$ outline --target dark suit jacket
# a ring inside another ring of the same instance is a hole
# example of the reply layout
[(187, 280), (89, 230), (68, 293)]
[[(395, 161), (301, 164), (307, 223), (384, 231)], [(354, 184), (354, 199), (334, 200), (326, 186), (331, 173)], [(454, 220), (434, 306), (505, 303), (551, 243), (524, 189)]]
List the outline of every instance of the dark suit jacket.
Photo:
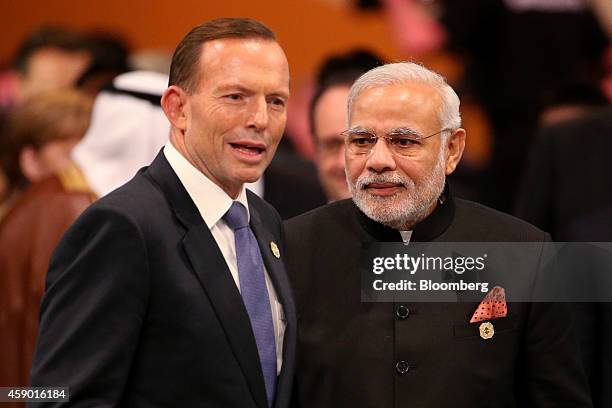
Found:
[(265, 173), (263, 179), (264, 189), (263, 198), (277, 210), (283, 220), (291, 218), (323, 205), (328, 202), (318, 181), (316, 167), (302, 158), (288, 147), (283, 147), (282, 142)]
[[(579, 331), (583, 355), (592, 390), (594, 406), (598, 408), (612, 407), (612, 302), (602, 302), (600, 303), (582, 303), (576, 306), (576, 311), (580, 319)], [(568, 240), (584, 242), (612, 242), (612, 208), (606, 208), (605, 210), (576, 219), (568, 228)], [(610, 271), (606, 266), (611, 262), (598, 263), (596, 258), (603, 255), (593, 246), (586, 255), (592, 259), (591, 265), (579, 264), (582, 279), (586, 280), (605, 274), (609, 277)], [(599, 280), (600, 290), (610, 293), (611, 289), (607, 284), (602, 286)], [(605, 256), (609, 257), (609, 252), (605, 251)], [(600, 270), (602, 264), (604, 269)]]
[(612, 107), (594, 113), (583, 118), (563, 123), (543, 129), (537, 136), (532, 147), (520, 190), (518, 196), (515, 213), (519, 217), (550, 233), (556, 241), (565, 241), (572, 238), (568, 236), (568, 227), (578, 219), (612, 206), (612, 172), (608, 152), (612, 150)]
[[(287, 269), (295, 292), (299, 320), (295, 394), (302, 407), (406, 407), (457, 408), (496, 407), (591, 407), (584, 371), (580, 363), (570, 319), (562, 305), (546, 303), (508, 303), (508, 317), (493, 320), (495, 336), (485, 341), (479, 335), (479, 323), (468, 323), (479, 303), (362, 303), (359, 263), (362, 242), (402, 242), (399, 233), (369, 219), (348, 199), (307, 213), (286, 222)], [(411, 238), (415, 241), (481, 242), (486, 241), (546, 241), (548, 235), (524, 222), (474, 203), (450, 197), (416, 227)]]
[[(265, 387), (256, 345), (245, 306), (220, 250), (198, 210), (161, 152), (153, 163), (125, 185), (90, 206), (65, 235), (52, 258), (41, 308), (41, 323), (31, 376), (32, 386), (70, 386), (70, 406), (191, 407), (266, 407)], [(283, 363), (278, 383), (275, 408), (288, 407), (293, 376), (296, 329), (295, 309), (282, 261), (271, 254), (270, 242), (282, 243), (281, 221), (274, 209), (252, 193), (248, 193), (252, 229), (258, 240), (266, 267), (274, 284), (286, 318)]]
[[(515, 215), (549, 232), (556, 241), (611, 241), (612, 237), (609, 227), (610, 212), (604, 214), (605, 209), (612, 208), (612, 171), (608, 152), (612, 150), (612, 106), (582, 118), (563, 123), (543, 129), (537, 136), (532, 147), (517, 201)], [(612, 347), (612, 328), (604, 322), (612, 320), (610, 304), (576, 304), (575, 310), (581, 327), (578, 331), (593, 395), (594, 406), (608, 408), (612, 402), (612, 387), (609, 381), (612, 376), (612, 365), (606, 351)], [(589, 269), (582, 267), (585, 280), (591, 278)]]

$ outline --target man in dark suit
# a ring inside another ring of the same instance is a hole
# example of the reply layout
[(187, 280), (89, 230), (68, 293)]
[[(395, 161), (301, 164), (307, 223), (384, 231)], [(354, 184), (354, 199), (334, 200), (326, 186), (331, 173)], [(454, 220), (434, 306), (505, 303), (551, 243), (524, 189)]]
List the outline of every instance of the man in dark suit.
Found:
[[(475, 203), (454, 198), (445, 182), (446, 176), (454, 171), (462, 155), (466, 133), (461, 127), (458, 97), (442, 77), (415, 63), (387, 64), (369, 71), (352, 85), (348, 100), (348, 130), (344, 132), (346, 148), (346, 172), (352, 199), (336, 202), (288, 221), (286, 225), (287, 266), (296, 296), (296, 304), (300, 320), (295, 395), (299, 405), (306, 407), (546, 407), (550, 406), (591, 407), (588, 389), (572, 330), (572, 322), (562, 304), (509, 302), (493, 314), (480, 317), (477, 313), (487, 303), (464, 302), (426, 303), (411, 301), (390, 303), (362, 302), (361, 267), (362, 245), (380, 242), (403, 242), (409, 246), (418, 241), (467, 242), (532, 242), (538, 254), (544, 250), (547, 234), (524, 222)], [(525, 255), (509, 246), (509, 257), (520, 259)], [(538, 266), (528, 271), (513, 270), (535, 279)]]
[(525, 170), (515, 209), (515, 215), (549, 232), (555, 240), (562, 241), (570, 239), (568, 230), (571, 224), (579, 219), (612, 206), (612, 189), (608, 187), (612, 181), (612, 173), (606, 153), (612, 149), (612, 105), (594, 110), (581, 117), (544, 128), (539, 132), (534, 141)]
[(606, 154), (612, 147), (612, 107), (604, 107), (585, 114), (581, 117), (543, 128), (535, 138), (523, 176), (523, 180), (516, 204), (515, 215), (549, 232), (555, 240), (564, 241), (572, 239), (568, 230), (573, 222), (583, 217), (596, 213), (612, 206), (612, 189), (607, 188), (612, 180), (612, 171)]
[[(521, 187), (517, 199), (515, 215), (549, 232), (556, 241), (612, 241), (611, 211), (612, 203), (612, 173), (607, 152), (612, 149), (612, 106), (591, 109), (580, 117), (542, 128), (535, 138), (524, 173)], [(612, 327), (605, 323), (612, 320), (612, 308), (610, 303), (579, 303), (574, 308), (579, 325), (579, 338), (595, 407), (609, 407), (612, 402), (612, 392), (610, 380), (612, 376), (612, 362), (607, 353), (612, 347)], [(588, 281), (597, 276), (598, 268), (590, 269), (583, 265), (580, 269), (581, 280)]]
[(243, 188), (244, 183), (258, 179), (274, 154), (285, 125), (290, 76), (286, 58), (272, 31), (257, 21), (245, 19), (218, 19), (196, 26), (179, 44), (173, 57), (168, 88), (162, 98), (162, 106), (171, 124), (170, 141), (149, 167), (142, 170), (130, 182), (94, 203), (67, 232), (52, 258), (42, 305), (40, 330), (31, 376), (32, 386), (64, 386), (70, 388), (70, 406), (197, 407), (288, 407), (293, 378), (296, 320), (292, 298), (282, 262), (281, 222), (276, 210)]
[[(594, 408), (603, 408), (612, 406), (612, 302), (583, 303), (575, 305), (575, 310), (579, 326), (579, 337), (584, 364), (589, 380), (593, 400)], [(612, 242), (612, 206), (599, 211), (577, 218), (567, 226), (567, 240), (574, 242)], [(578, 264), (574, 270), (579, 270), (579, 279), (583, 282), (587, 282), (598, 287), (604, 293), (610, 293), (610, 279), (604, 280), (603, 276), (610, 276), (610, 255), (609, 251), (598, 250), (596, 245), (587, 244), (580, 247), (586, 252), (574, 262)], [(585, 259), (591, 261), (581, 263)], [(580, 244), (574, 244), (574, 249)]]

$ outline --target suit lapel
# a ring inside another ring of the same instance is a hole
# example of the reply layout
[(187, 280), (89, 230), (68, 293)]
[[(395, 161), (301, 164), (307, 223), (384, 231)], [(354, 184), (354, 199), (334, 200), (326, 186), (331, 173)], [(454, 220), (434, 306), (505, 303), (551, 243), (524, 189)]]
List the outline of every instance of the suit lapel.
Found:
[(202, 223), (200, 227), (194, 226), (189, 230), (183, 241), (184, 247), (203, 288), (211, 302), (227, 335), (228, 340), (243, 371), (257, 404), (262, 407), (267, 407), (264, 381), (255, 340), (248, 315), (240, 294), (228, 268), (224, 258), (207, 226)]
[(286, 275), (284, 269), (284, 265), (281, 259), (273, 255), (272, 248), (273, 244), (280, 248), (280, 245), (269, 230), (265, 228), (261, 220), (261, 216), (255, 207), (249, 205), (249, 210), (251, 217), (250, 225), (256, 237), (264, 263), (273, 283), (281, 304), (285, 305), (290, 298), (289, 294), (284, 290), (288, 285), (286, 281)]
[(177, 217), (187, 230), (183, 243), (184, 248), (195, 273), (204, 291), (208, 297), (228, 338), (229, 343), (246, 379), (256, 404), (260, 407), (267, 408), (267, 401), (265, 393), (265, 385), (256, 344), (247, 312), (238, 289), (221, 252), (213, 236), (201, 217), (196, 206), (161, 152), (148, 169), (148, 173), (165, 194), (174, 210)]

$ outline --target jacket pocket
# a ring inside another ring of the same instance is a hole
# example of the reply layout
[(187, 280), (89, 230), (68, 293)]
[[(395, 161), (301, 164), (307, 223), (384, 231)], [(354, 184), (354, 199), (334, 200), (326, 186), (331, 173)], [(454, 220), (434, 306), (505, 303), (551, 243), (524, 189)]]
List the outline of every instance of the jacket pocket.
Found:
[(455, 339), (459, 339), (475, 337), (480, 337), (480, 326), (482, 323), (489, 322), (493, 325), (495, 335), (501, 333), (512, 331), (516, 329), (517, 319), (513, 316), (510, 315), (505, 317), (479, 322), (464, 324), (455, 324), (453, 327), (453, 335)]

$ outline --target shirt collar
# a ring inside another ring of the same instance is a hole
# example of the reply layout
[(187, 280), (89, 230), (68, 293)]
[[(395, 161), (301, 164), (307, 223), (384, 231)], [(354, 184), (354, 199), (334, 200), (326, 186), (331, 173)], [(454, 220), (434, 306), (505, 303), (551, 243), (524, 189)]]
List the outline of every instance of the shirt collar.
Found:
[[(170, 165), (178, 177), (194, 203), (207, 226), (211, 229), (218, 223), (229, 209), (234, 200), (217, 185), (195, 167), (173, 146), (171, 142), (167, 142), (164, 148), (164, 154)], [(247, 213), (248, 220), (250, 221), (250, 215), (246, 191), (243, 185), (236, 200), (245, 206)]]

